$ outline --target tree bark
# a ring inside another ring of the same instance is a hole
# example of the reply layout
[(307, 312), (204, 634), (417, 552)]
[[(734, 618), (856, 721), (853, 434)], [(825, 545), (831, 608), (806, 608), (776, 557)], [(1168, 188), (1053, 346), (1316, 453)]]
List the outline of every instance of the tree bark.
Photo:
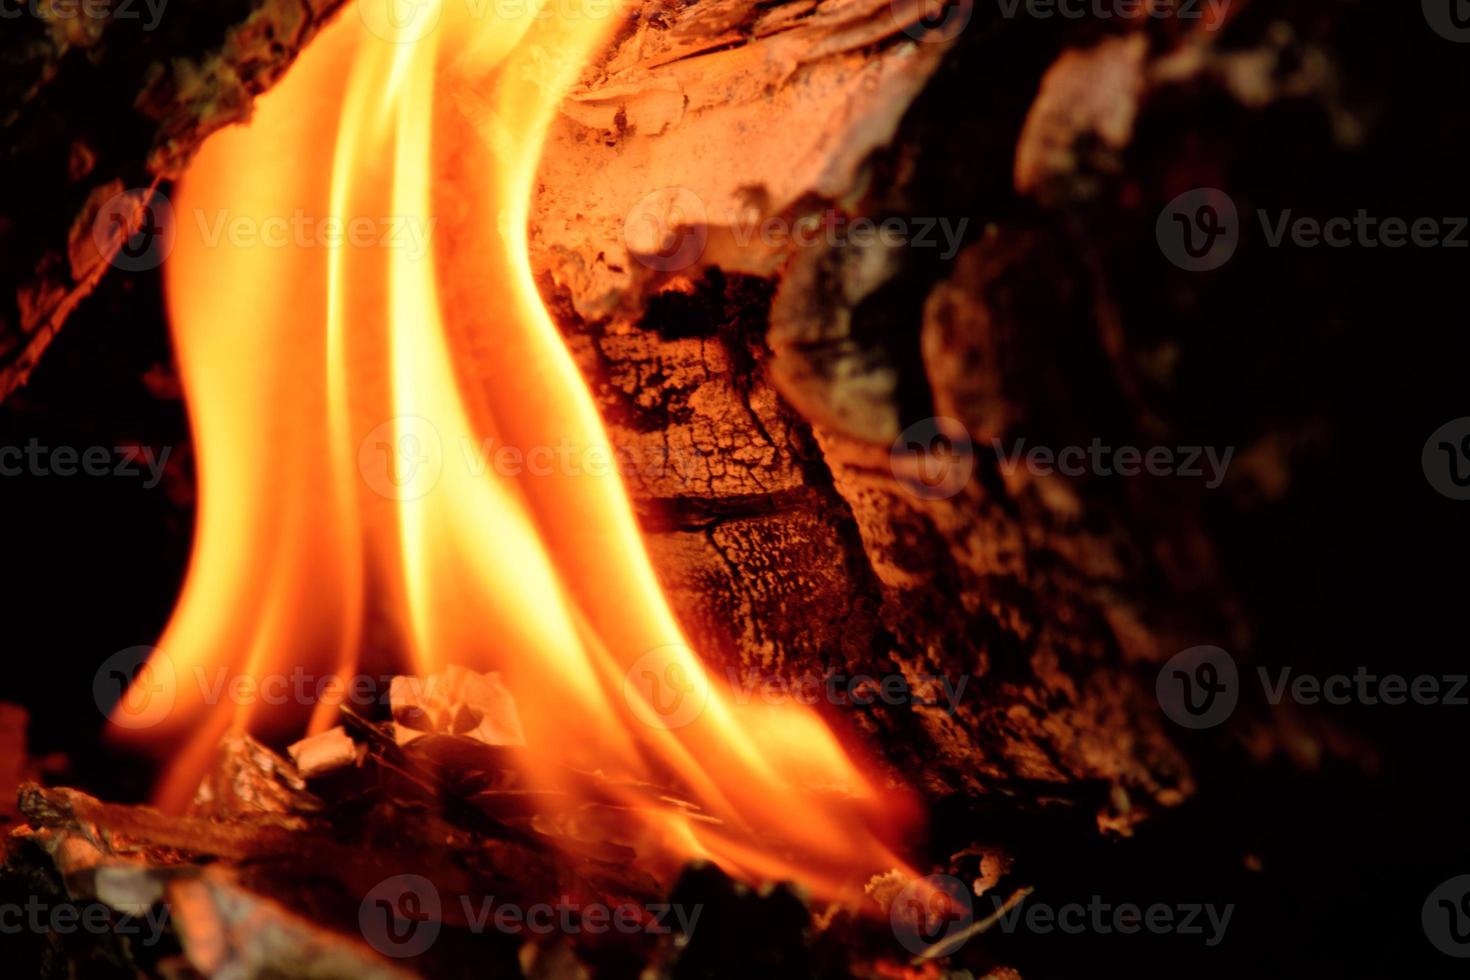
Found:
[(145, 210), (158, 181), (178, 176), (203, 140), (222, 127), (248, 118), (253, 99), (275, 82), (343, 0), (255, 0), (242, 4), (179, 1), (157, 8), (157, 17), (142, 4), (62, 5), (30, 0), (5, 3), (5, 50), (0, 59), (0, 135), (6, 151), (6, 176), (0, 191), (0, 401), (24, 381), (58, 329), (107, 270), (125, 239), (152, 217)]

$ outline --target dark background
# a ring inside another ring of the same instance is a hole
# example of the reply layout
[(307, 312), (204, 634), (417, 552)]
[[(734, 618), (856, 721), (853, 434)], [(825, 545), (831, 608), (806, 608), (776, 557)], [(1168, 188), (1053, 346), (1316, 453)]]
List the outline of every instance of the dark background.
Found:
[(145, 800), (152, 789), (152, 762), (102, 744), (104, 716), (91, 693), (94, 673), (105, 658), (123, 648), (157, 642), (184, 577), (193, 523), (193, 476), (187, 420), (174, 373), (158, 272), (130, 273), (116, 271), (82, 305), (53, 343), (30, 381), (0, 406), (0, 445), (24, 447), (34, 438), (41, 446), (107, 447), (112, 465), (121, 459), (114, 446), (171, 447), (164, 479), (152, 488), (145, 467), (139, 476), (39, 475), (0, 476), (0, 508), (5, 515), (7, 655), (0, 677), (0, 698), (30, 709), (30, 754), (64, 753), (70, 762), (68, 778), (111, 800)]

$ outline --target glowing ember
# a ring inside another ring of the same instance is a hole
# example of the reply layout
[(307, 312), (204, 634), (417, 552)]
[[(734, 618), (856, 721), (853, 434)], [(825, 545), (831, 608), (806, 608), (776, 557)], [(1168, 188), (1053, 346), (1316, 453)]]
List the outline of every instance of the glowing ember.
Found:
[[(560, 2), (554, 17), (529, 4), (522, 17), (478, 17), (458, 3), (430, 11), (438, 29), (397, 44), (348, 15), (322, 35), (246, 127), (218, 135), (198, 159), (174, 202), (181, 233), (167, 276), (169, 305), (198, 448), (201, 512), (188, 582), (160, 647), (181, 679), (170, 713), (149, 730), (155, 744), (189, 738), (162, 791), (167, 805), (185, 802), (227, 727), (296, 735), (335, 723), (334, 703), (258, 709), (266, 697), (220, 701), (186, 678), (226, 673), (257, 680), (294, 669), (340, 677), (391, 666), (425, 675), (456, 665), (499, 673), (518, 707), (537, 787), (576, 793), (572, 771), (599, 771), (637, 813), (644, 848), (667, 864), (702, 855), (749, 879), (794, 878), (833, 898), (897, 862), (882, 843), (901, 809), (866, 780), (816, 715), (799, 705), (738, 704), (710, 682), (665, 604), (614, 467), (500, 467), (473, 461), (478, 446), (547, 447), (580, 460), (612, 459), (593, 401), (534, 288), (524, 233), (539, 153), (563, 93), (619, 20), (612, 12)], [(713, 819), (695, 820), (660, 801), (650, 784), (674, 785)], [(262, 230), (256, 242), (227, 233), (243, 220)]]

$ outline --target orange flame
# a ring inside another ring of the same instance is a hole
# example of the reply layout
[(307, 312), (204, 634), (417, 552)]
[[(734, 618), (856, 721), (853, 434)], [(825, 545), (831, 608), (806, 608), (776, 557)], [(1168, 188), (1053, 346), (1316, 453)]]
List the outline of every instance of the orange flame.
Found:
[[(483, 446), (550, 447), (573, 461), (613, 459), (591, 396), (538, 296), (523, 234), (541, 148), (562, 96), (620, 18), (591, 0), (558, 0), (556, 17), (531, 0), (514, 16), (485, 17), (486, 9), (427, 0), (409, 13), (437, 20), (437, 30), (392, 42), (381, 35), (404, 24), (347, 16), (324, 31), (278, 88), (262, 98), (252, 124), (217, 135), (196, 161), (174, 201), (180, 232), (166, 277), (169, 306), (198, 449), (200, 506), (197, 539), (186, 585), (160, 647), (176, 685), (149, 738), (188, 739), (162, 789), (165, 805), (186, 803), (225, 729), (285, 732), (334, 724), (334, 703), (256, 711), (270, 702), (264, 677), (292, 668), (345, 681), (366, 664), (404, 661), (421, 675), (455, 664), (500, 672), (519, 708), (538, 786), (574, 792), (559, 772), (596, 770), (620, 790), (659, 853), (674, 861), (705, 855), (749, 880), (795, 878), (828, 898), (899, 862), (884, 845), (904, 808), (864, 777), (819, 717), (801, 705), (739, 704), (709, 679), (663, 599), (616, 469), (592, 464), (505, 472), (475, 455)], [(675, 783), (701, 807), (703, 820), (661, 803), (648, 785)]]

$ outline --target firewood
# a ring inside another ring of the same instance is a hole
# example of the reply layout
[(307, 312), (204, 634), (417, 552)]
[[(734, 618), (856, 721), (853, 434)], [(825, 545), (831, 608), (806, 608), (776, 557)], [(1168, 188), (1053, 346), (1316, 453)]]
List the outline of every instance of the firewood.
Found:
[(266, 821), (285, 828), (304, 828), (309, 825), (309, 817), (322, 811), (323, 803), (308, 791), (303, 775), (293, 764), (248, 735), (230, 734), (221, 740), (214, 765), (199, 786), (190, 808), (191, 815), (227, 820), (252, 819)]
[[(549, 146), (532, 218), (531, 251), (547, 299), (597, 396), (667, 593), (715, 674), (741, 685), (853, 674), (969, 682), (957, 706), (822, 706), (881, 747), (894, 775), (936, 798), (1067, 801), (1095, 813), (1098, 829), (1116, 834), (1195, 795), (1199, 776), (1233, 748), (1183, 739), (1153, 691), (1163, 661), (1206, 639), (1228, 647), (1242, 664), (1295, 643), (1290, 582), (1343, 576), (1341, 548), (1321, 536), (1288, 552), (1293, 576), (1262, 565), (1283, 511), (1310, 525), (1346, 408), (1313, 412), (1293, 399), (1307, 377), (1316, 391), (1346, 383), (1310, 358), (1322, 309), (1367, 336), (1361, 312), (1302, 255), (1299, 279), (1246, 252), (1217, 276), (1171, 265), (1154, 228), (1173, 196), (1194, 186), (1229, 186), (1243, 201), (1288, 192), (1305, 201), (1323, 200), (1315, 182), (1281, 161), (1310, 158), (1315, 175), (1376, 158), (1408, 159), (1391, 139), (1439, 130), (1420, 98), (1384, 75), (1347, 74), (1373, 57), (1371, 20), (1230, 9), (1223, 24), (1006, 20), (976, 7), (964, 31), (911, 43), (901, 29), (847, 68), (841, 44), (759, 71), (764, 8), (747, 10), (728, 49), (706, 51), (657, 19), (644, 22), (584, 81), (584, 102), (612, 101), (648, 121), (569, 110)], [(1116, 446), (1211, 448), (1236, 459), (1213, 478), (1033, 475), (1015, 447), (1087, 447), (1095, 439)], [(759, 227), (854, 219), (968, 223), (946, 250), (763, 240)], [(1281, 713), (1244, 720), (1257, 754), (1365, 763), (1369, 756), (1319, 719), (1299, 725)], [(929, 444), (937, 417), (949, 420), (967, 445), (954, 462), (967, 471), (951, 493), (917, 493), (903, 437)], [(1459, 77), (1450, 44), (1420, 67), (1452, 90)], [(675, 61), (640, 65), (633, 82), (622, 65), (659, 48), (679, 52)], [(1366, 251), (1351, 294), (1380, 299)], [(1249, 376), (1271, 392), (1263, 404), (1225, 380)], [(721, 102), (700, 86), (733, 65)], [(1372, 388), (1376, 366), (1355, 356), (1351, 375)], [(1405, 365), (1438, 359), (1418, 337)], [(1360, 205), (1343, 193), (1322, 206), (1349, 215)], [(1425, 30), (1415, 50), (1441, 43)], [(1445, 293), (1426, 270), (1428, 294)]]
[(347, 736), (343, 727), (337, 726), (325, 731), (302, 739), (288, 747), (288, 753), (303, 778), (308, 779), (325, 774), (352, 763), (358, 756), (357, 745)]

